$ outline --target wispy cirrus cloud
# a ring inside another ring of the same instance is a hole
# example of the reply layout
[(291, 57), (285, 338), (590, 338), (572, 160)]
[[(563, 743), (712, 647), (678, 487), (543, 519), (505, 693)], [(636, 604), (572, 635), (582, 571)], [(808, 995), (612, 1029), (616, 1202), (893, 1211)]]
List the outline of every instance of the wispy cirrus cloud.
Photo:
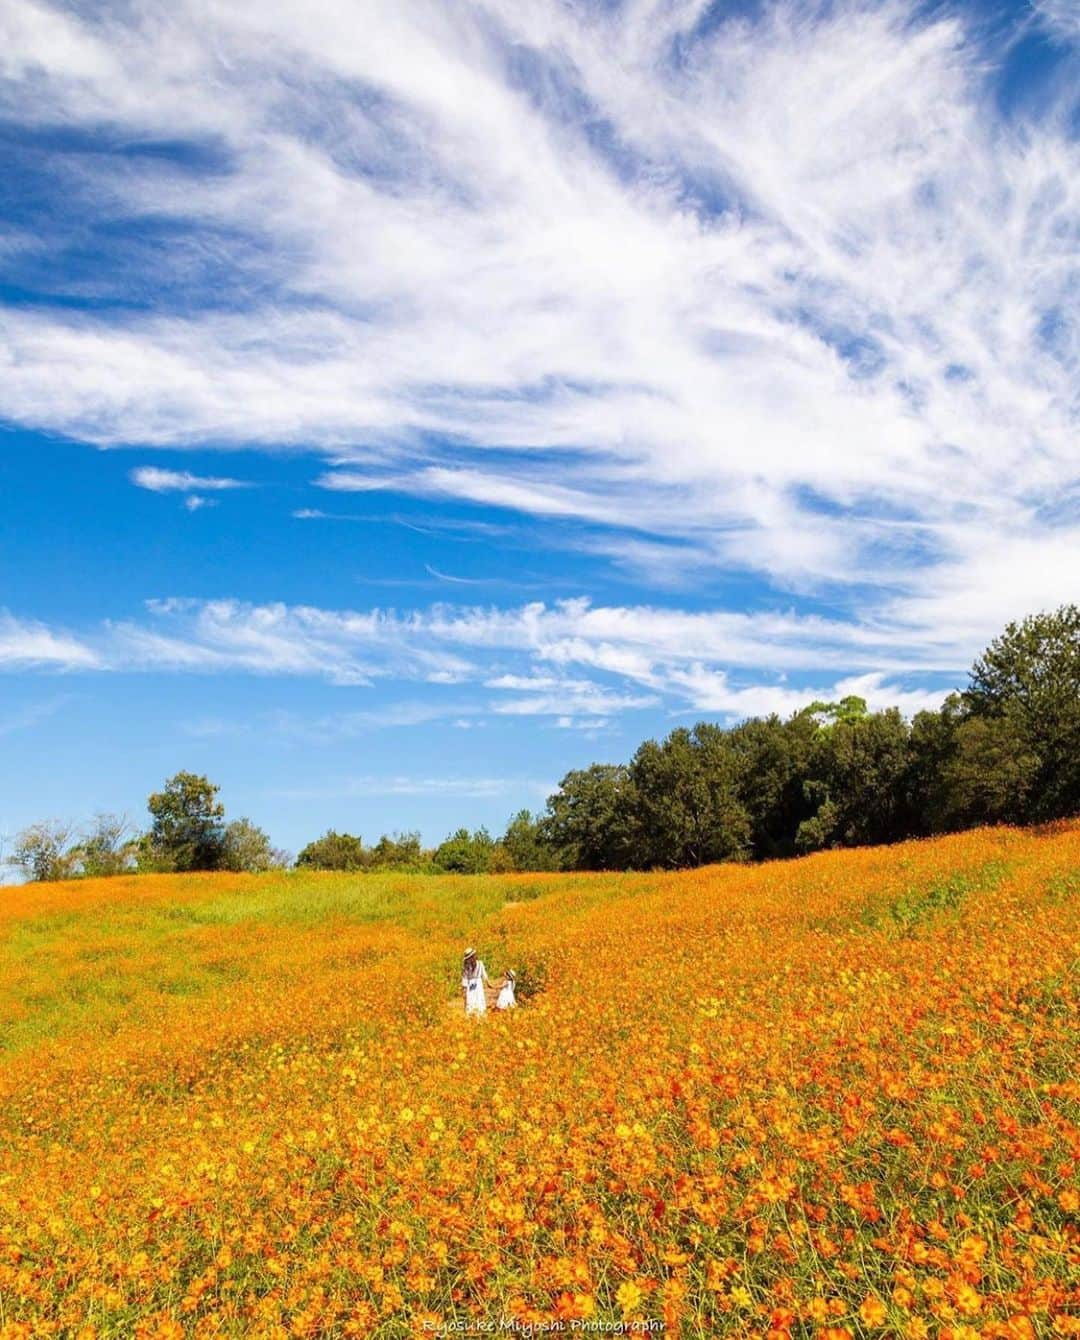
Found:
[[(209, 8), (195, 0), (98, 9), (18, 0), (4, 10), (0, 112), (30, 133), (72, 126), (96, 141), (90, 157), (39, 133), (40, 168), (99, 247), (92, 273), (66, 279), (72, 293), (110, 299), (82, 310), (26, 303), (3, 312), (9, 357), (0, 364), (0, 409), (9, 419), (102, 443), (316, 446), (330, 459), (321, 484), (339, 492), (387, 488), (600, 529), (583, 542), (647, 580), (677, 581), (696, 571), (754, 573), (793, 596), (838, 590), (863, 624), (884, 608), (913, 611), (932, 589), (945, 623), (998, 599), (990, 549), (1024, 554), (1004, 616), (1043, 602), (1046, 575), (1080, 553), (1079, 513), (1049, 507), (1075, 483), (1080, 345), (1075, 238), (1078, 219), (1074, 23), (1058, 0), (1035, 6), (1070, 62), (1004, 114), (995, 80), (1025, 19), (988, 21), (986, 6), (929, 8), (900, 0), (780, 0), (751, 15), (696, 0), (603, 4), (404, 0), (330, 8), (315, 25), (297, 0)], [(43, 287), (74, 226), (58, 214), (33, 247), (11, 255)], [(129, 236), (145, 218), (167, 222), (168, 245)]]
[(179, 471), (153, 466), (141, 466), (130, 471), (130, 480), (139, 488), (160, 493), (177, 492), (189, 494), (246, 488), (251, 486), (244, 481), (226, 477), (202, 476), (186, 471)]
[(1071, 0), (1033, 0), (1032, 9), (1038, 20), (1049, 32), (1064, 43), (1073, 44), (1080, 42), (1080, 12)]
[(89, 642), (36, 621), (17, 618), (0, 608), (0, 668), (9, 670), (28, 669), (83, 670), (103, 668), (104, 662)]
[[(737, 614), (647, 606), (602, 606), (583, 598), (506, 607), (440, 604), (413, 610), (337, 610), (306, 606), (170, 599), (151, 601), (142, 616), (95, 626), (74, 639), (36, 624), (14, 665), (23, 668), (59, 657), (66, 668), (126, 673), (259, 675), (324, 681), (361, 694), (392, 682), (424, 685), (424, 696), (370, 704), (352, 699), (337, 713), (315, 717), (286, 712), (263, 714), (262, 727), (275, 734), (295, 734), (313, 742), (443, 720), (477, 724), (501, 718), (534, 718), (593, 729), (622, 715), (653, 709), (675, 713), (691, 711), (732, 720), (756, 714), (793, 712), (816, 698), (860, 694), (874, 706), (897, 705), (909, 713), (939, 702), (949, 688), (960, 685), (975, 650), (965, 643), (965, 630), (923, 630), (913, 643), (910, 626), (883, 623), (871, 626), (789, 612)], [(191, 733), (217, 734), (238, 728), (217, 718), (191, 722)]]

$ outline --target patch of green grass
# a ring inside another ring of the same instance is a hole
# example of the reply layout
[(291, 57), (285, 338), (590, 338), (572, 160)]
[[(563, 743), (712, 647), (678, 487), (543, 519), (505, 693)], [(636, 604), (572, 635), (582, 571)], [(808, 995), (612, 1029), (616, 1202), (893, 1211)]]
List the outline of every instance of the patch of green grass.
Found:
[(1045, 895), (1048, 902), (1056, 904), (1062, 904), (1080, 895), (1080, 870), (1075, 869), (1052, 876), (1047, 882), (1045, 889)]
[(613, 882), (572, 875), (528, 877), (430, 876), (403, 873), (362, 874), (286, 871), (236, 880), (213, 876), (176, 876), (117, 881), (115, 900), (97, 901), (70, 912), (50, 910), (0, 922), (0, 1052), (11, 1052), (90, 1027), (110, 1030), (155, 1009), (163, 999), (210, 997), (225, 984), (244, 979), (251, 932), (274, 935), (295, 928), (298, 934), (343, 935), (340, 953), (331, 949), (327, 965), (345, 975), (372, 962), (378, 951), (349, 939), (351, 927), (390, 924), (413, 936), (482, 941), (485, 926), (510, 903), (550, 894), (567, 896), (577, 906), (613, 895)]
[(889, 922), (901, 936), (912, 937), (920, 926), (935, 921), (942, 915), (958, 912), (969, 897), (991, 892), (999, 886), (1010, 868), (1002, 861), (990, 861), (975, 871), (954, 873), (938, 879), (924, 887), (914, 886), (905, 890), (886, 907), (886, 915)]

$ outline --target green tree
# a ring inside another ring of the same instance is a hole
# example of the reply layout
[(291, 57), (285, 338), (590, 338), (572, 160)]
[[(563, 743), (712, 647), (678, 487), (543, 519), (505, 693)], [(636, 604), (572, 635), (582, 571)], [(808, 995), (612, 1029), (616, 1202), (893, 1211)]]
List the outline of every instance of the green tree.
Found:
[(942, 764), (939, 783), (944, 809), (944, 829), (960, 829), (984, 824), (1024, 822), (1036, 807), (1032, 803), (1032, 793), (1038, 782), (1039, 758), (1031, 753), (1013, 714), (1007, 713), (999, 717), (965, 716), (956, 726), (954, 754)]
[(449, 873), (473, 874), (484, 873), (490, 870), (494, 853), (495, 844), (485, 828), (481, 828), (472, 833), (462, 826), (435, 849), (432, 860), (437, 870)]
[(355, 871), (364, 868), (366, 860), (361, 838), (329, 829), (323, 836), (306, 845), (297, 856), (296, 863), (298, 867), (328, 870)]
[(134, 864), (133, 834), (132, 827), (126, 817), (107, 813), (99, 813), (92, 821), (79, 842), (76, 852), (76, 860), (80, 874), (87, 877), (109, 877), (131, 870)]
[(258, 873), (287, 864), (282, 854), (275, 851), (267, 834), (248, 818), (240, 818), (226, 825), (223, 833), (220, 868), (227, 871)]
[(493, 874), (503, 874), (515, 872), (517, 868), (514, 863), (510, 853), (501, 840), (492, 843), (488, 859), (487, 872)]
[(425, 857), (418, 832), (406, 832), (391, 836), (384, 834), (367, 853), (367, 864), (374, 869), (419, 869), (425, 865)]
[(558, 869), (556, 854), (545, 839), (542, 822), (539, 816), (535, 816), (527, 809), (522, 809), (512, 817), (501, 840), (501, 844), (507, 852), (512, 868), (518, 871), (540, 871)]
[(907, 804), (912, 816), (914, 832), (920, 835), (932, 835), (965, 826), (966, 821), (956, 793), (954, 771), (959, 751), (959, 730), (968, 713), (961, 696), (954, 692), (945, 699), (940, 709), (920, 711), (912, 720), (908, 744), (908, 762), (905, 786)]
[(748, 853), (750, 842), (750, 820), (738, 794), (738, 760), (725, 731), (710, 723), (699, 723), (691, 730), (677, 728), (661, 743), (647, 741), (638, 748), (629, 769), (636, 805), (638, 841), (634, 864), (678, 868), (740, 858)]
[(1025, 784), (1023, 818), (1041, 821), (1080, 813), (1080, 607), (1070, 603), (1051, 613), (1042, 613), (1008, 624), (1003, 634), (995, 639), (973, 666), (965, 699), (972, 716), (996, 723), (998, 733), (1018, 745), (1033, 769)]
[(29, 826), (17, 833), (10, 861), (23, 871), (28, 880), (36, 882), (50, 882), (69, 878), (75, 873), (78, 854), (78, 848), (72, 844), (72, 825), (56, 820), (46, 820)]
[(223, 824), (224, 808), (216, 798), (219, 789), (204, 776), (182, 771), (167, 781), (163, 790), (148, 797), (148, 808), (152, 818), (148, 844), (159, 869), (177, 871), (212, 870), (219, 868), (222, 856), (224, 835)]
[(819, 734), (811, 761), (811, 774), (806, 783), (806, 794), (817, 806), (814, 815), (801, 824), (796, 837), (797, 850), (807, 851), (826, 846), (852, 846), (896, 841), (912, 832), (912, 818), (906, 803), (905, 784), (908, 762), (908, 725), (898, 710), (894, 708), (866, 715), (859, 714), (840, 719)]
[(557, 853), (563, 868), (590, 870), (629, 869), (639, 863), (639, 833), (633, 784), (627, 766), (595, 764), (586, 769), (572, 771), (564, 777), (558, 789), (549, 799), (542, 825), (542, 837)]
[(812, 711), (805, 710), (784, 721), (774, 714), (766, 718), (751, 718), (732, 729), (727, 737), (736, 760), (738, 780), (738, 796), (750, 820), (750, 839), (753, 855), (760, 860), (794, 855), (796, 834), (800, 825), (814, 814), (815, 806), (807, 797), (804, 787), (820, 725)]
[(868, 706), (864, 698), (854, 695), (849, 695), (836, 702), (825, 702), (817, 699), (802, 711), (807, 715), (823, 719), (821, 724), (826, 728), (841, 723), (848, 723), (861, 720), (868, 716)]

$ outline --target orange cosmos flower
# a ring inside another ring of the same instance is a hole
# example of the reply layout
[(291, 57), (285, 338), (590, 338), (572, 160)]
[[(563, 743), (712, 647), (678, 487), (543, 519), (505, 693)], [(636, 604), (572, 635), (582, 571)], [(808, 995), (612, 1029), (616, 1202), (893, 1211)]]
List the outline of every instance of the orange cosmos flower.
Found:
[(859, 1316), (863, 1323), (870, 1327), (880, 1327), (885, 1323), (887, 1316), (887, 1309), (880, 1299), (872, 1295), (868, 1295), (859, 1306)]

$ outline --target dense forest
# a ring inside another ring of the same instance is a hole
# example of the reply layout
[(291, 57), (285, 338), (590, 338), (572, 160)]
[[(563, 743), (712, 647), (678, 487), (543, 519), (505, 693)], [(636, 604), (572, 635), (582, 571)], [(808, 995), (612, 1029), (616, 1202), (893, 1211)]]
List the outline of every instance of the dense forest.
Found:
[[(879, 844), (988, 824), (1044, 822), (1080, 813), (1080, 607), (1069, 605), (1010, 624), (973, 665), (966, 688), (909, 721), (895, 708), (871, 712), (861, 698), (812, 703), (790, 717), (751, 718), (729, 729), (706, 721), (642, 743), (628, 763), (599, 763), (567, 773), (540, 816), (521, 810), (500, 838), (461, 827), (434, 850), (424, 850), (416, 833), (385, 835), (368, 847), (355, 835), (331, 831), (307, 845), (295, 860), (299, 867), (346, 870), (408, 869), (476, 873), (520, 870), (681, 868), (722, 861), (787, 857), (825, 848)], [(180, 772), (147, 802), (153, 825), (140, 835), (111, 815), (102, 815), (83, 833), (57, 823), (38, 824), (18, 835), (11, 858), (32, 879), (191, 869), (261, 870), (290, 862), (247, 818), (226, 824), (216, 788), (206, 778)]]

